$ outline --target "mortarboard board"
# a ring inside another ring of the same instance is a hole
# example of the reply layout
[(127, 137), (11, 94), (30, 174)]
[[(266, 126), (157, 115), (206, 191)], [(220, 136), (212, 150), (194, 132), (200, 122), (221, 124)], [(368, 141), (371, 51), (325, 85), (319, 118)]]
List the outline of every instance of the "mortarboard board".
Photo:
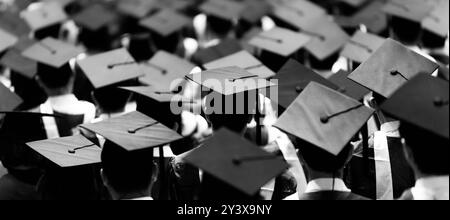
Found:
[(259, 148), (249, 141), (238, 135), (226, 129), (223, 129), (216, 132), (213, 137), (209, 139), (200, 147), (192, 151), (184, 157), (184, 161), (203, 170), (207, 173), (237, 189), (248, 195), (254, 195), (259, 191), (262, 186), (278, 175), (284, 172), (288, 167), (287, 163), (280, 158), (270, 154)]
[(141, 70), (145, 75), (138, 80), (143, 83), (150, 85), (156, 89), (158, 89), (161, 91), (171, 91), (175, 90), (178, 85), (172, 85), (176, 80), (180, 79), (184, 79), (185, 75), (189, 74), (195, 67), (195, 65), (177, 56), (164, 51), (158, 51), (153, 58), (146, 62), (140, 64)]
[(352, 61), (359, 63), (363, 63), (383, 44), (385, 39), (375, 35), (369, 33), (365, 33), (359, 30), (346, 44), (341, 52), (341, 56), (342, 56)]
[(370, 90), (360, 85), (349, 79), (348, 78), (349, 72), (347, 72), (342, 70), (340, 71), (329, 78), (329, 81), (335, 84), (339, 87), (337, 90), (338, 91), (356, 100), (357, 100), (361, 101), (366, 95), (370, 93)]
[(18, 73), (30, 79), (34, 78), (37, 72), (37, 62), (22, 56), (22, 52), (30, 47), (36, 43), (35, 41), (26, 37), (22, 37), (15, 46), (6, 52), (4, 56), (0, 60), (0, 64), (5, 66)]
[(1, 53), (12, 46), (17, 43), (18, 39), (17, 37), (7, 32), (0, 28), (0, 40), (1, 38), (0, 45), (0, 53)]
[(282, 67), (278, 73), (274, 78), (278, 80), (279, 94), (278, 100), (278, 104), (285, 109), (290, 106), (292, 102), (296, 99), (309, 83), (313, 81), (327, 86), (332, 89), (338, 89), (339, 87), (315, 72), (296, 61), (291, 59)]
[[(12, 111), (16, 109), (22, 102), (22, 99), (17, 95), (11, 91), (0, 82), (0, 112), (7, 111)], [(1, 119), (1, 114), (0, 117)]]
[(397, 42), (391, 39), (387, 39), (383, 45), (365, 62), (359, 66), (356, 70), (349, 75), (350, 79), (383, 96), (389, 98), (392, 94), (409, 80), (417, 74), (422, 73), (432, 74), (438, 67), (437, 64), (409, 49)]
[(187, 0), (157, 0), (157, 8), (161, 9), (165, 9), (180, 10), (184, 10), (195, 4), (195, 1)]
[(246, 0), (242, 3), (245, 5), (245, 9), (243, 11), (241, 15), (241, 18), (245, 21), (251, 24), (258, 23), (263, 17), (271, 12), (272, 8), (270, 4), (266, 3), (268, 2), (264, 0)]
[(98, 164), (101, 162), (101, 149), (93, 143), (81, 135), (76, 136), (68, 137), (38, 141), (27, 143), (27, 145), (35, 151), (62, 168), (75, 167), (87, 165)]
[(385, 6), (384, 5), (383, 1), (373, 1), (368, 4), (368, 5), (351, 17), (351, 20), (358, 26), (361, 24), (365, 25), (370, 32), (375, 33), (380, 33), (386, 29), (388, 25), (388, 21), (387, 16), (381, 9)]
[(275, 1), (271, 1), (274, 6), (273, 14), (278, 18), (290, 24), (299, 29), (303, 29), (308, 26), (309, 26), (311, 22), (321, 17), (326, 16), (326, 10), (321, 7), (310, 1), (288, 0), (279, 0)]
[(81, 125), (81, 127), (102, 136), (106, 139), (118, 145), (128, 151), (132, 151), (163, 146), (178, 140), (182, 138), (179, 134), (151, 118), (150, 118), (139, 112), (133, 112), (122, 116), (114, 118), (98, 123)]
[(424, 18), (429, 14), (432, 9), (431, 5), (429, 5), (426, 1), (420, 0), (389, 0), (383, 8), (383, 10), (386, 14), (397, 17), (404, 18), (404, 19), (416, 22), (421, 23)]
[(348, 41), (349, 37), (344, 30), (340, 27), (333, 21), (327, 17), (323, 17), (311, 22), (310, 26), (303, 29), (303, 33), (311, 36), (312, 40), (305, 45), (305, 49), (309, 52), (315, 57), (319, 60), (323, 60), (329, 57), (335, 53), (344, 46), (344, 44)]
[(50, 37), (36, 43), (32, 46), (24, 51), (23, 51), (22, 55), (27, 58), (38, 62), (42, 64), (50, 66), (55, 68), (59, 68), (68, 63), (71, 59), (75, 58), (84, 51), (80, 48), (75, 46), (58, 40)]
[(246, 51), (241, 51), (239, 52), (208, 63), (203, 66), (207, 69), (215, 69), (219, 68), (232, 66), (236, 66), (248, 71), (248, 72), (256, 75), (261, 78), (268, 78), (273, 76), (276, 74), (268, 68), (252, 55)]
[(188, 25), (191, 19), (181, 14), (169, 9), (164, 9), (149, 17), (145, 18), (140, 21), (140, 25), (151, 30), (164, 37), (168, 36), (176, 32), (181, 30)]
[(4, 11), (0, 12), (0, 27), (5, 30), (17, 36), (21, 36), (29, 34), (31, 30), (30, 29), (27, 23), (22, 19), (18, 13), (14, 13), (7, 10), (8, 11)]
[(122, 48), (92, 56), (86, 58), (78, 61), (78, 64), (89, 80), (96, 89), (132, 79), (137, 78), (143, 75), (140, 70), (139, 66), (133, 58), (126, 49)]
[(38, 8), (32, 10), (24, 11), (22, 15), (24, 19), (34, 31), (38, 30), (66, 21), (68, 17), (67, 16), (62, 7), (58, 2), (47, 2), (49, 3), (44, 3)]
[(240, 16), (244, 10), (245, 9), (244, 5), (238, 2), (233, 1), (229, 0), (207, 0), (206, 2), (201, 5), (199, 9), (203, 12), (209, 15), (210, 15), (226, 20), (232, 20), (240, 18)]
[[(274, 84), (253, 74), (252, 74), (245, 70), (235, 66), (227, 67), (216, 69), (207, 70), (202, 72), (198, 74), (192, 74), (185, 76), (190, 80), (209, 89), (222, 95), (226, 96), (263, 89), (274, 86), (276, 85)], [(250, 81), (249, 79), (255, 79)], [(217, 84), (219, 81), (220, 85)]]
[(156, 0), (120, 0), (118, 3), (117, 7), (118, 11), (124, 14), (140, 19), (146, 17), (151, 11), (155, 9), (156, 4)]
[(234, 40), (230, 39), (226, 39), (222, 41), (217, 45), (207, 48), (201, 49), (194, 54), (193, 59), (196, 63), (204, 64), (232, 54), (238, 52), (242, 50), (242, 48), (239, 41)]
[(254, 46), (268, 51), (282, 56), (287, 57), (291, 55), (299, 50), (310, 42), (311, 38), (307, 35), (282, 28), (276, 27), (268, 31), (263, 32), (253, 38), (249, 42), (249, 44)]
[(190, 100), (180, 95), (170, 91), (162, 90), (158, 90), (158, 89), (151, 86), (140, 86), (138, 87), (121, 87), (121, 89), (127, 90), (143, 96), (156, 101), (159, 103), (171, 103), (175, 102), (175, 103), (179, 102), (190, 103)]
[(336, 156), (341, 152), (369, 119), (374, 111), (366, 107), (361, 103), (338, 92), (312, 81), (301, 94), (279, 119), (275, 125), (279, 129), (318, 147)]
[(78, 25), (91, 31), (96, 31), (106, 26), (112, 22), (116, 19), (117, 19), (117, 15), (109, 9), (100, 4), (95, 4), (93, 5), (88, 7), (73, 17), (73, 19)]
[(423, 19), (422, 24), (422, 25), (424, 29), (436, 34), (437, 35), (442, 37), (446, 37), (448, 36), (449, 28), (449, 1), (439, 1), (429, 15)]
[(449, 89), (448, 82), (425, 74), (418, 74), (395, 93), (392, 97), (382, 104), (381, 109), (388, 114), (406, 123), (425, 130), (449, 140), (449, 117)]
[(419, 74), (413, 78), (393, 95), (392, 97), (382, 104), (381, 109), (388, 114), (406, 123), (425, 130), (449, 140), (449, 82), (424, 74)]

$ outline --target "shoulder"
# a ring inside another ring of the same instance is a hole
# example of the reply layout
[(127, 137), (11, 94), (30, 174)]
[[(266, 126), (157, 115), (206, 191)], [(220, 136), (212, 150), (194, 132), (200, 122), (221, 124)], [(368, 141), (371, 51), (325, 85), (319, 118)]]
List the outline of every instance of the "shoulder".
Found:
[(326, 191), (322, 191), (324, 192), (307, 193), (303, 194), (300, 198), (300, 200), (371, 200), (369, 199), (350, 192), (338, 192)]
[(413, 200), (414, 200), (414, 197), (412, 193), (411, 189), (407, 189), (409, 190), (406, 190), (398, 200), (408, 201)]

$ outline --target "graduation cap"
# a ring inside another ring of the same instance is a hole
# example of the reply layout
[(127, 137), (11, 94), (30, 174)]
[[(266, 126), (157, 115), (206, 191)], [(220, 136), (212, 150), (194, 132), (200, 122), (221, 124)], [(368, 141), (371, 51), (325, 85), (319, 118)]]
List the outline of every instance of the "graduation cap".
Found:
[(382, 10), (384, 6), (384, 2), (382, 1), (371, 1), (368, 5), (351, 17), (351, 19), (355, 24), (355, 26), (359, 26), (361, 24), (365, 25), (370, 32), (375, 33), (377, 34), (382, 32), (386, 29), (388, 25), (388, 21), (387, 16)]
[(132, 151), (150, 148), (160, 147), (169, 144), (182, 138), (179, 134), (151, 118), (150, 118), (139, 112), (133, 112), (123, 116), (114, 118), (98, 123), (81, 125), (81, 127), (102, 136), (106, 139), (123, 148), (128, 151)]
[[(8, 111), (12, 111), (16, 109), (22, 103), (22, 99), (17, 95), (11, 91), (1, 83), (0, 84), (0, 112)], [(1, 114), (0, 117), (1, 119)]]
[(449, 138), (449, 85), (447, 81), (432, 77), (426, 74), (418, 74), (394, 94), (392, 97), (382, 104), (381, 109), (388, 114), (402, 121), (411, 125), (425, 130), (448, 140)]
[(244, 69), (234, 66), (221, 68), (208, 70), (202, 72), (198, 74), (192, 74), (185, 76), (190, 80), (211, 90), (222, 95), (227, 96), (233, 95), (245, 92), (254, 91), (271, 87), (276, 85), (266, 80), (261, 78), (257, 75), (250, 73)]
[(226, 39), (222, 41), (217, 45), (207, 48), (201, 49), (198, 51), (193, 55), (193, 59), (196, 63), (200, 64), (204, 64), (218, 59), (232, 54), (238, 52), (242, 50), (242, 47), (239, 41), (231, 39)]
[(244, 5), (238, 2), (233, 1), (229, 0), (207, 0), (206, 2), (202, 4), (199, 8), (200, 10), (208, 15), (209, 15), (225, 20), (232, 20), (240, 18), (240, 17), (242, 13), (245, 8)]
[(276, 1), (272, 1), (274, 8), (273, 12), (274, 16), (295, 27), (299, 29), (303, 29), (311, 24), (311, 22), (321, 17), (326, 16), (327, 13), (325, 9), (321, 7), (310, 1), (300, 1), (296, 0), (292, 1), (286, 0), (280, 0)]
[(18, 39), (17, 37), (7, 32), (0, 28), (0, 39), (2, 39), (0, 42), (0, 53), (1, 53), (12, 46), (17, 43)]
[(118, 16), (111, 10), (100, 4), (95, 4), (90, 6), (89, 6), (73, 17), (73, 20), (80, 26), (89, 30), (90, 31), (97, 31), (110, 24), (117, 19)]
[(422, 73), (432, 74), (439, 66), (435, 63), (422, 56), (391, 39), (387, 39), (383, 45), (365, 62), (358, 67), (354, 72), (349, 75), (350, 79), (383, 96), (388, 98), (398, 89), (417, 74)]
[(117, 7), (118, 11), (122, 13), (133, 17), (139, 19), (146, 17), (151, 11), (155, 9), (157, 1), (155, 0), (121, 0), (117, 2)]
[(172, 91), (177, 89), (178, 85), (172, 85), (176, 80), (180, 79), (184, 79), (185, 75), (189, 74), (195, 67), (195, 65), (186, 60), (182, 58), (164, 51), (158, 51), (153, 58), (146, 62), (140, 64), (141, 72), (145, 74), (143, 77), (139, 78), (140, 82), (151, 86), (162, 91)]
[(249, 141), (238, 135), (226, 129), (223, 129), (216, 132), (213, 137), (209, 139), (200, 147), (190, 152), (184, 159), (188, 163), (201, 169), (221, 181), (250, 196), (257, 194), (261, 187), (269, 181), (284, 172), (288, 167), (287, 163), (283, 161), (280, 157), (270, 154), (262, 150)]
[(338, 91), (356, 100), (362, 101), (366, 95), (370, 93), (370, 90), (360, 85), (349, 79), (348, 78), (349, 72), (347, 72), (342, 70), (340, 71), (329, 78), (329, 81), (335, 84), (339, 87), (337, 90)]
[(191, 21), (191, 19), (175, 11), (168, 9), (164, 9), (149, 17), (143, 19), (138, 23), (142, 26), (158, 34), (163, 37), (166, 37), (172, 34), (181, 30), (188, 25)]
[(423, 40), (424, 46), (428, 47), (430, 46), (436, 45), (439, 47), (443, 47), (447, 38), (449, 30), (449, 1), (434, 1), (437, 2), (433, 4), (434, 8), (428, 16), (422, 20), (422, 26), (425, 31), (423, 35)]
[(12, 34), (16, 35), (17, 36), (22, 36), (27, 35), (31, 32), (30, 28), (26, 22), (22, 19), (18, 13), (11, 12), (10, 10), (8, 10), (0, 12), (0, 28), (5, 30)]
[(357, 31), (354, 35), (346, 44), (341, 52), (341, 56), (342, 56), (352, 61), (359, 63), (363, 63), (383, 44), (385, 39), (373, 34), (367, 33), (361, 31)]
[(24, 19), (34, 31), (40, 30), (54, 25), (59, 24), (67, 20), (68, 18), (62, 7), (59, 2), (52, 2), (42, 3), (42, 5), (36, 9), (24, 11), (22, 15)]
[(263, 32), (256, 36), (252, 38), (249, 42), (249, 44), (254, 46), (279, 55), (284, 57), (288, 57), (299, 50), (310, 42), (311, 38), (307, 35), (282, 28), (276, 27), (268, 31)]
[(339, 0), (339, 2), (342, 2), (347, 4), (353, 7), (358, 8), (365, 4), (368, 1), (366, 0)]
[(79, 66), (85, 74), (94, 87), (97, 89), (132, 79), (137, 78), (143, 75), (140, 70), (139, 65), (133, 58), (126, 49), (122, 48), (111, 51), (88, 57), (82, 60), (77, 61)]
[(275, 73), (264, 65), (262, 62), (257, 59), (247, 51), (241, 51), (236, 53), (222, 58), (208, 63), (203, 66), (207, 69), (215, 69), (219, 68), (232, 66), (236, 66), (248, 71), (248, 72), (256, 75), (261, 78), (269, 78), (275, 75)]
[(305, 45), (305, 49), (309, 52), (316, 58), (322, 61), (334, 54), (342, 48), (349, 38), (345, 31), (343, 31), (341, 27), (327, 17), (323, 17), (312, 21), (310, 26), (303, 29), (302, 33), (311, 36), (311, 41)]
[(57, 69), (60, 68), (66, 64), (72, 59), (76, 57), (84, 51), (82, 49), (71, 44), (66, 43), (50, 37), (36, 43), (32, 46), (24, 51), (23, 51), (22, 55), (27, 58), (33, 60), (37, 61), (38, 63), (46, 65)]
[(313, 81), (324, 85), (337, 90), (339, 87), (315, 72), (296, 61), (291, 59), (282, 67), (278, 73), (274, 78), (278, 80), (279, 94), (278, 103), (282, 108), (287, 109), (291, 104), (303, 91), (309, 83)]
[(97, 146), (93, 143), (84, 137), (80, 135), (76, 135), (76, 136), (53, 139), (38, 141), (27, 143), (28, 146), (38, 153), (62, 168), (77, 167), (86, 165), (99, 164), (101, 161), (100, 157), (101, 153), (101, 148)]
[(383, 8), (383, 11), (387, 14), (392, 16), (401, 18), (419, 23), (421, 23), (424, 18), (429, 14), (432, 9), (431, 5), (425, 1), (419, 0), (389, 0)]
[(265, 0), (245, 0), (243, 3), (245, 7), (246, 8), (242, 11), (241, 18), (243, 20), (251, 24), (255, 24), (259, 22), (261, 19), (272, 11), (272, 8), (270, 4)]
[(315, 146), (320, 148), (333, 155), (337, 156), (360, 130), (369, 119), (374, 111), (366, 107), (361, 103), (340, 93), (315, 82), (311, 82), (295, 101), (278, 120), (275, 126), (280, 129)]

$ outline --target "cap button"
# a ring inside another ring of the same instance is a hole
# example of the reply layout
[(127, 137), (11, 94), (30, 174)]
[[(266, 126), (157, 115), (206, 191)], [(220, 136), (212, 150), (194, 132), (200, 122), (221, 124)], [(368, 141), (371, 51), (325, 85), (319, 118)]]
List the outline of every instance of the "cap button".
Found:
[(233, 164), (239, 166), (237, 165), (241, 165), (241, 160), (237, 158), (233, 158), (232, 160)]
[(301, 86), (297, 86), (295, 89), (297, 93), (301, 93), (303, 90), (303, 88)]
[(344, 93), (347, 91), (345, 87), (340, 87), (338, 90), (339, 92)]
[(320, 120), (323, 124), (327, 124), (329, 121), (329, 117), (328, 116), (324, 116), (320, 118)]
[(435, 97), (434, 101), (434, 105), (439, 107), (444, 105), (444, 100), (440, 97)]
[(390, 73), (392, 76), (397, 76), (398, 75), (398, 71), (396, 70), (391, 70)]

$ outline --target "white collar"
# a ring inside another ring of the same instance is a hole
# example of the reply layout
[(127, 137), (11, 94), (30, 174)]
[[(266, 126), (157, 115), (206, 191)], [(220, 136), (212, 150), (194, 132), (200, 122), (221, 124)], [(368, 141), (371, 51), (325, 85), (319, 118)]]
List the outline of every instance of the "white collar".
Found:
[(151, 197), (143, 197), (139, 198), (131, 199), (133, 201), (150, 201), (155, 200)]
[[(333, 191), (333, 179), (331, 178), (323, 178), (321, 179), (316, 179), (309, 182), (305, 193), (311, 193), (325, 191)], [(334, 182), (334, 191), (343, 192), (352, 192), (346, 186), (343, 180), (335, 177)]]
[(416, 181), (416, 183), (415, 187), (411, 189), (411, 191), (415, 200), (449, 200), (449, 176), (441, 176), (439, 177), (435, 177), (423, 178)]

